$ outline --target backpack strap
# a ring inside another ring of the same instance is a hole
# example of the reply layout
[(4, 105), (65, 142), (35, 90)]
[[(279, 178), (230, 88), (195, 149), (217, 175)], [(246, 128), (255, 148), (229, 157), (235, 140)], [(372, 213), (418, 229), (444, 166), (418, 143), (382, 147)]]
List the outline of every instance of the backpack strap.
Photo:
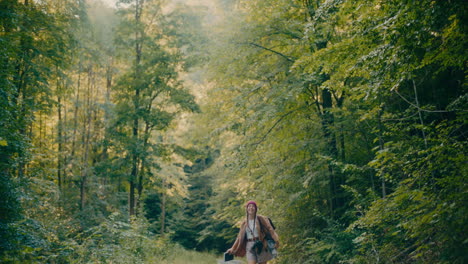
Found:
[(271, 226), (272, 226), (275, 231), (276, 229), (276, 228), (272, 221), (270, 217), (267, 217), (269, 221)]

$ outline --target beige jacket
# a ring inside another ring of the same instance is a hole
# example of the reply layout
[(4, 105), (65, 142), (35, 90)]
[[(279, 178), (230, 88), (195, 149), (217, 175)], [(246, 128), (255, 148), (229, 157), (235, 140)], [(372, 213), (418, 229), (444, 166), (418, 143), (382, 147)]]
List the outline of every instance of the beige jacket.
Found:
[[(257, 215), (257, 219), (256, 226), (259, 236), (260, 241), (262, 241), (264, 249), (268, 248), (267, 247), (266, 237), (268, 232), (278, 246), (279, 244), (279, 239), (277, 234), (271, 225), (267, 217), (259, 215)], [(232, 252), (235, 256), (242, 257), (246, 256), (246, 250), (247, 238), (246, 233), (247, 221), (244, 220), (241, 225), (239, 233), (232, 247)]]

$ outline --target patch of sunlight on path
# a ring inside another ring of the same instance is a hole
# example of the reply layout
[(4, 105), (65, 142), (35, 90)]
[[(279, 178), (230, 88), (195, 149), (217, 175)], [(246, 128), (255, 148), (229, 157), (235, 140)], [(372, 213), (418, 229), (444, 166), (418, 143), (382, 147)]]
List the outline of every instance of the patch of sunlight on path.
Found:
[(228, 261), (226, 262), (222, 260), (218, 260), (218, 262), (216, 263), (221, 264), (244, 264), (246, 263), (239, 260), (234, 260)]
[(176, 245), (175, 247), (170, 250), (172, 252), (165, 256), (165, 260), (157, 259), (151, 260), (147, 263), (168, 264), (245, 264), (245, 262), (238, 260), (234, 260), (226, 262), (223, 261), (223, 255), (217, 255), (213, 253), (202, 252), (198, 252), (193, 250), (188, 250)]
[(161, 262), (158, 263), (163, 264), (217, 264), (219, 259), (222, 258), (213, 254), (187, 250), (183, 249), (177, 249), (172, 255), (165, 260)]

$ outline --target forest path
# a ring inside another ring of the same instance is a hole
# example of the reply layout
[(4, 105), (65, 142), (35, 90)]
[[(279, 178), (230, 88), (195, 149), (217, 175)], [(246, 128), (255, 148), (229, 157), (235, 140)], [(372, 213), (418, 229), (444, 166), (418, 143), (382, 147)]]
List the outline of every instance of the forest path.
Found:
[(218, 262), (216, 263), (221, 264), (243, 264), (246, 263), (239, 260), (234, 260), (228, 261), (218, 260)]
[(178, 249), (173, 252), (167, 259), (163, 261), (157, 263), (164, 264), (204, 264), (217, 263), (222, 257), (211, 253), (201, 252), (193, 251), (195, 250)]

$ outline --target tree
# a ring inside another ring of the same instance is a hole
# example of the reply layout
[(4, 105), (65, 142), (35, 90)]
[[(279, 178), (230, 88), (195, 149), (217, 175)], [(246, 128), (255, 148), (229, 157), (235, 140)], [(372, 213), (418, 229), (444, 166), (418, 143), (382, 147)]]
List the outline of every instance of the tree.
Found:
[(155, 161), (154, 157), (160, 157), (167, 156), (170, 151), (164, 143), (152, 140), (155, 131), (161, 131), (167, 128), (177, 113), (181, 111), (197, 111), (198, 107), (194, 102), (193, 97), (183, 87), (178, 77), (177, 68), (179, 64), (177, 50), (173, 50), (169, 47), (164, 46), (164, 42), (170, 40), (161, 29), (164, 25), (159, 1), (145, 2), (136, 0), (127, 8), (121, 10), (123, 21), (119, 27), (116, 41), (127, 53), (129, 47), (133, 46), (133, 61), (130, 68), (119, 77), (115, 86), (117, 105), (117, 118), (115, 127), (119, 134), (116, 140), (124, 148), (116, 153), (125, 153), (120, 158), (129, 159), (131, 166), (129, 178), (129, 212), (130, 216), (136, 215), (136, 207), (144, 186), (145, 174), (148, 175), (159, 166)]

